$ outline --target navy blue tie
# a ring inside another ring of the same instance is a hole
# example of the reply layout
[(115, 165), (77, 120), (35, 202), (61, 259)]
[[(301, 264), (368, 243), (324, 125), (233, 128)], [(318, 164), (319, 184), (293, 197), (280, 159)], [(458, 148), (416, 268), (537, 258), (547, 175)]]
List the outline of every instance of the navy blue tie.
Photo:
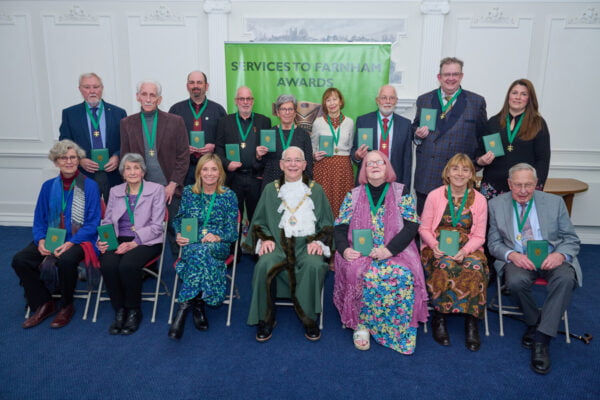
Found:
[(94, 129), (93, 123), (91, 121), (92, 143), (92, 148), (95, 149), (100, 149), (104, 147), (103, 144), (101, 135), (100, 130), (100, 122), (97, 117), (97, 107), (92, 107), (92, 113), (95, 120), (98, 120), (98, 129)]

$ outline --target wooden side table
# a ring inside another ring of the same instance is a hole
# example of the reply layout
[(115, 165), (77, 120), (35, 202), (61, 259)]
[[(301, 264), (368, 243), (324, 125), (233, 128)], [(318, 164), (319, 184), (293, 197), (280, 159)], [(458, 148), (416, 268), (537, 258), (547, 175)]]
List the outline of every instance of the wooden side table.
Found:
[(588, 184), (573, 178), (547, 178), (544, 188), (544, 192), (550, 193), (562, 196), (565, 202), (569, 215), (571, 215), (574, 194), (584, 192), (588, 190)]

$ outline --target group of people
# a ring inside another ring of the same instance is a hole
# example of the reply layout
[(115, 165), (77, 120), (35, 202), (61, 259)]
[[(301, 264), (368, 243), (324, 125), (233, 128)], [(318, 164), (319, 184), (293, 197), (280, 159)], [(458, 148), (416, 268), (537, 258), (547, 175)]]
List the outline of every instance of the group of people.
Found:
[[(500, 112), (487, 121), (485, 98), (462, 88), (463, 62), (455, 57), (442, 59), (438, 76), (440, 87), (419, 97), (413, 123), (394, 112), (398, 97), (394, 86), (383, 85), (375, 98), (377, 109), (354, 120), (343, 114), (345, 99), (337, 88), (326, 88), (311, 134), (295, 123), (297, 99), (284, 93), (273, 104), (279, 123), (272, 127), (269, 117), (253, 112), (254, 98), (250, 88), (242, 86), (235, 93), (235, 112), (227, 115), (223, 107), (207, 98), (208, 84), (206, 74), (196, 70), (187, 75), (189, 98), (172, 106), (168, 113), (159, 110), (162, 88), (157, 81), (142, 81), (136, 86), (140, 112), (127, 117), (125, 111), (102, 100), (103, 83), (95, 73), (81, 75), (78, 86), (85, 102), (64, 110), (59, 139), (48, 155), (61, 174), (43, 184), (36, 207), (32, 243), (14, 257), (13, 264), (33, 313), (22, 326), (30, 329), (58, 311), (50, 326), (57, 328), (68, 324), (73, 314), (73, 293), (81, 260), (93, 264), (96, 254), (116, 316), (108, 332), (128, 335), (140, 328), (142, 267), (162, 252), (163, 221), (168, 221), (167, 236), (182, 285), (178, 295), (179, 308), (167, 335), (175, 340), (181, 338), (190, 308), (196, 329), (209, 329), (204, 305), (217, 306), (225, 299), (225, 260), (240, 234), (237, 222), (244, 212), (251, 224), (243, 247), (257, 258), (252, 279), (252, 296), (247, 323), (257, 326), (256, 341), (269, 341), (276, 325), (276, 299), (290, 298), (309, 340), (318, 340), (321, 334), (317, 321), (322, 309), (322, 285), (329, 269), (336, 271), (333, 298), (344, 326), (351, 329), (354, 347), (366, 351), (372, 339), (405, 355), (415, 352), (417, 325), (426, 322), (431, 309), (433, 338), (444, 347), (451, 343), (445, 320), (454, 314), (465, 317), (465, 346), (472, 351), (480, 350), (478, 322), (484, 315), (491, 263), (502, 274), (508, 290), (524, 311), (527, 328), (521, 343), (532, 351), (531, 366), (538, 374), (550, 372), (549, 342), (582, 274), (577, 261), (579, 242), (561, 198), (541, 192), (549, 170), (550, 146), (548, 127), (539, 113), (534, 87), (527, 78), (512, 82)], [(540, 313), (531, 295), (531, 285), (538, 276), (548, 280), (548, 296)], [(546, 240), (548, 256), (536, 267), (528, 255), (528, 240)], [(49, 228), (65, 231), (64, 243), (51, 252), (47, 250)], [(116, 248), (97, 234), (97, 226), (112, 224), (118, 241)], [(182, 227), (190, 218), (197, 220), (194, 242)], [(486, 136), (497, 133), (502, 154), (490, 148)], [(274, 132), (272, 150), (260, 138), (263, 130)], [(358, 133), (371, 130), (372, 146), (361, 143)], [(320, 145), (325, 137), (333, 145), (331, 155)], [(484, 169), (479, 190), (476, 184), (476, 170)], [(58, 307), (51, 297), (54, 292), (61, 293)], [(231, 146), (236, 145), (238, 157), (230, 157)], [(413, 181), (413, 146), (416, 156)]]

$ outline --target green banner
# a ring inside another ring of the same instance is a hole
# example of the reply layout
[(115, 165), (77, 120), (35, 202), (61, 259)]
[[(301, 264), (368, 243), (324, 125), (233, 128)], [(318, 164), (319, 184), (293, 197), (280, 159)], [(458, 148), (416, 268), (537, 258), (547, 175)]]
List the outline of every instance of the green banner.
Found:
[(340, 90), (346, 100), (342, 113), (355, 120), (357, 116), (376, 110), (375, 98), (379, 87), (388, 83), (389, 77), (391, 44), (386, 43), (225, 43), (226, 78), (229, 112), (235, 112), (235, 90), (241, 86), (249, 86), (253, 92), (255, 99), (254, 111), (271, 117), (274, 123), (278, 122), (272, 111), (272, 105), (280, 94), (293, 94), (300, 104), (298, 108), (299, 114), (314, 114), (313, 119), (319, 111), (323, 93), (328, 87), (334, 87)]

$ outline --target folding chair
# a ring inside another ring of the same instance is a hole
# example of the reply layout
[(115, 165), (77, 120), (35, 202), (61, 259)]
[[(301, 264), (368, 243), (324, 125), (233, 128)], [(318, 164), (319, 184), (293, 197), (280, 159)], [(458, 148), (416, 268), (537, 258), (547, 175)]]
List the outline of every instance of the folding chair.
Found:
[[(167, 286), (162, 279), (162, 272), (164, 260), (164, 255), (166, 244), (166, 240), (168, 220), (168, 212), (166, 209), (163, 224), (163, 230), (162, 237), (163, 243), (161, 253), (146, 263), (142, 270), (156, 279), (155, 291), (149, 292), (142, 292), (141, 300), (153, 302), (153, 310), (151, 320), (153, 324), (155, 321), (159, 295), (171, 296)], [(98, 293), (96, 300), (93, 318), (93, 322), (96, 322), (99, 305), (100, 301), (106, 301), (110, 300), (110, 297), (102, 295), (103, 277), (101, 277), (98, 289)], [(154, 272), (151, 268), (154, 264), (158, 264), (158, 271)], [(160, 291), (161, 284), (164, 288), (164, 291)]]
[[(86, 299), (84, 311), (82, 318), (84, 320), (86, 320), (88, 315), (89, 307), (94, 290), (76, 289), (73, 296), (75, 298), (82, 299)], [(30, 312), (31, 311), (28, 305), (25, 314), (25, 319), (29, 318)], [(60, 299), (62, 295), (58, 294), (54, 294), (51, 296), (55, 299)]]
[[(321, 306), (321, 311), (319, 319), (319, 329), (323, 331), (323, 321), (324, 307), (323, 309), (324, 301), (324, 283), (322, 288), (320, 300)], [(275, 307), (276, 306), (289, 306), (293, 307), (294, 305), (290, 298), (290, 300), (279, 299), (274, 302)]]

